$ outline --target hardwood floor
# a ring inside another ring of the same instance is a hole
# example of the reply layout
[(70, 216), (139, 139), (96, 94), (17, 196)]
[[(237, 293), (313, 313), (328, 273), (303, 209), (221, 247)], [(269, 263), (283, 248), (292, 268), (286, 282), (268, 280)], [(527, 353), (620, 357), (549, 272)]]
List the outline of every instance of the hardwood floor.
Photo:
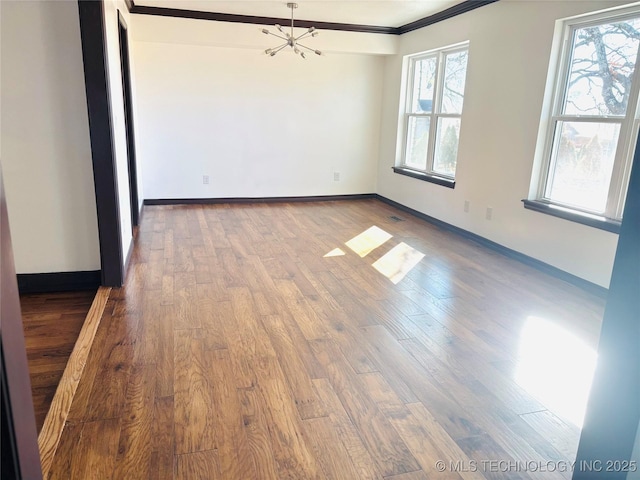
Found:
[(180, 479), (491, 479), (568, 478), (578, 442), (580, 413), (586, 399), (590, 363), (605, 302), (563, 282), (411, 217), (376, 200), (331, 202), (146, 207), (125, 288), (113, 289), (73, 402), (49, 478)]
[(28, 363), (38, 432), (40, 432), (57, 387), (95, 295), (96, 291), (83, 291), (45, 294), (29, 294), (20, 296)]

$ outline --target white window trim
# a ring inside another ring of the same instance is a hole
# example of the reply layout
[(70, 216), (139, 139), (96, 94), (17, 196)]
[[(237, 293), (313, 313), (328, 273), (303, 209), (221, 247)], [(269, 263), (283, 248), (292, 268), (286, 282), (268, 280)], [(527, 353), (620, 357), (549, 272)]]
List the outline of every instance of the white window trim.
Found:
[[(400, 160), (397, 166), (403, 169), (411, 170), (423, 174), (453, 181), (456, 177), (433, 171), (433, 165), (435, 154), (436, 133), (438, 118), (461, 118), (463, 113), (440, 113), (441, 106), (444, 77), (441, 73), (446, 55), (461, 51), (469, 51), (469, 42), (467, 41), (445, 47), (406, 56), (406, 73), (404, 97), (404, 106), (401, 113), (402, 131), (399, 137), (402, 144)], [(433, 57), (437, 58), (435, 77), (436, 77), (436, 86), (434, 90), (434, 100), (431, 113), (415, 113), (411, 111), (413, 96), (415, 76), (415, 66), (418, 61)], [(426, 169), (419, 169), (406, 163), (410, 117), (426, 117), (431, 119), (429, 129), (429, 140), (427, 150)]]
[[(637, 59), (628, 101), (626, 116), (596, 116), (564, 115), (561, 112), (568, 80), (573, 42), (573, 32), (577, 29), (604, 23), (611, 23), (640, 15), (640, 6), (636, 6), (568, 19), (562, 22), (562, 40), (552, 85), (553, 89), (551, 105), (543, 120), (544, 147), (541, 167), (536, 175), (537, 187), (535, 199), (573, 211), (579, 214), (600, 215), (609, 220), (621, 220), (631, 167), (634, 148), (640, 122), (638, 118), (640, 89), (640, 48)], [(617, 123), (621, 125), (605, 212), (595, 212), (572, 205), (550, 200), (546, 195), (553, 158), (554, 134), (558, 121), (597, 121), (601, 123)]]

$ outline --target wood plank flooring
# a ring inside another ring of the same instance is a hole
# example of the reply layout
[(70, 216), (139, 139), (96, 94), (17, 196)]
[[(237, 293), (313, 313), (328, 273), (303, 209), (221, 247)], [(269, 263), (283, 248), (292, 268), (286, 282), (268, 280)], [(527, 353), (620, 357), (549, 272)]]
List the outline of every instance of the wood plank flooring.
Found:
[(568, 478), (578, 442), (580, 405), (562, 404), (585, 362), (575, 360), (595, 349), (605, 302), (563, 282), (412, 217), (376, 200), (329, 202), (146, 207), (125, 287), (113, 290), (70, 411), (49, 479), (156, 479), (497, 479)]
[(25, 339), (37, 428), (40, 432), (61, 377), (79, 334), (96, 292), (91, 291), (41, 294), (23, 294), (20, 298)]

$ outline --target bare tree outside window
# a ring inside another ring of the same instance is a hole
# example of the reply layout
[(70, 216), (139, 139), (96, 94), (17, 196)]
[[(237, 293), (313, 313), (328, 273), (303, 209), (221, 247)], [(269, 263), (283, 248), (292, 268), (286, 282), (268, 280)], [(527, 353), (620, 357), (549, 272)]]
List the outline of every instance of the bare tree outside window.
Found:
[(439, 176), (451, 178), (455, 177), (460, 129), (468, 56), (468, 48), (459, 46), (418, 56), (410, 60), (409, 87), (410, 96), (407, 103), (406, 122), (406, 139), (403, 166)]
[(586, 26), (572, 29), (571, 49), (568, 53), (567, 75), (559, 110), (553, 118), (553, 142), (544, 198), (556, 203), (603, 215), (611, 215), (610, 186), (616, 171), (616, 155), (623, 124), (627, 114), (640, 42), (640, 18), (631, 18), (620, 21)]
[(574, 35), (574, 43), (568, 87), (564, 105), (563, 113), (571, 115), (614, 115), (625, 116), (627, 108), (633, 74), (635, 69), (640, 38), (640, 19), (636, 18), (620, 22), (576, 29)]

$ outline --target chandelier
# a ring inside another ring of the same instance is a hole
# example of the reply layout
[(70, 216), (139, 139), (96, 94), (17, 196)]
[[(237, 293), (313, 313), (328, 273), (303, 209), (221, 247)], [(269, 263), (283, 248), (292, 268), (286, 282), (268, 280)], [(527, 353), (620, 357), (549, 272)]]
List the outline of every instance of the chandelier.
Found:
[(318, 35), (319, 32), (313, 27), (308, 28), (303, 34), (296, 37), (294, 35), (294, 9), (298, 7), (298, 3), (287, 3), (287, 7), (291, 9), (291, 29), (290, 33), (285, 32), (281, 25), (276, 24), (275, 27), (282, 35), (270, 32), (268, 29), (262, 29), (262, 33), (280, 38), (286, 42), (273, 48), (266, 49), (265, 53), (271, 56), (275, 56), (279, 52), (288, 46), (292, 48), (295, 54), (299, 54), (302, 58), (306, 58), (304, 50), (312, 52), (318, 55), (322, 55), (321, 51), (312, 49), (299, 43), (300, 40), (308, 36), (314, 37)]

